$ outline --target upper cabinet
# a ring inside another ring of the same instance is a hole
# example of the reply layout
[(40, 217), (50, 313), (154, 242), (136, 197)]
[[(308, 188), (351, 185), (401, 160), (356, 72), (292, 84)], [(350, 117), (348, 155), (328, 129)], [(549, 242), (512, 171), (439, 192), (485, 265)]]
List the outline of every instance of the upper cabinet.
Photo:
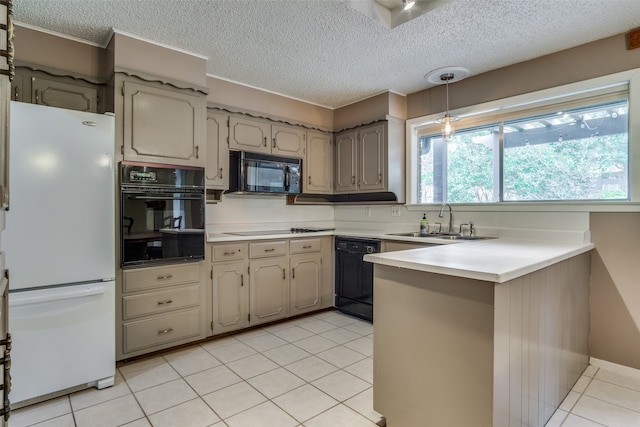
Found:
[(335, 137), (335, 193), (394, 192), (400, 203), (404, 198), (404, 155), (405, 151), (404, 130), (402, 122), (392, 119), (338, 133)]
[(206, 130), (206, 95), (190, 89), (176, 89), (170, 85), (153, 82), (142, 82), (132, 78), (128, 78), (123, 81), (122, 91), (123, 97), (123, 154), (125, 160), (143, 161), (204, 167), (206, 158), (204, 151)]
[(231, 116), (229, 120), (229, 149), (303, 158), (305, 153), (305, 132), (303, 129), (293, 126), (273, 124), (265, 120), (243, 117)]
[(11, 98), (15, 101), (37, 104), (80, 111), (99, 113), (104, 112), (105, 108), (103, 103), (105, 86), (101, 84), (92, 83), (83, 79), (70, 76), (61, 76), (53, 75), (19, 66), (16, 70), (16, 75), (11, 87)]
[(333, 193), (333, 153), (332, 138), (331, 134), (312, 131), (306, 133), (306, 161), (303, 166), (304, 176), (304, 192), (312, 194), (329, 194)]
[(228, 134), (229, 129), (228, 124), (229, 116), (210, 110), (207, 114), (206, 126), (207, 136), (206, 161), (205, 178), (207, 188), (227, 190), (229, 181), (229, 163)]

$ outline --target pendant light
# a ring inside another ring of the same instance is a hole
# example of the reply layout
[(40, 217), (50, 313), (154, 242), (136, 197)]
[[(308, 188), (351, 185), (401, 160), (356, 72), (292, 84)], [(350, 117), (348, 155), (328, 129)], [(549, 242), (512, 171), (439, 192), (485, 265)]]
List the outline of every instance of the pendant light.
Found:
[(453, 123), (458, 120), (458, 117), (452, 117), (449, 112), (449, 92), (448, 88), (450, 79), (451, 80), (456, 76), (452, 73), (445, 73), (440, 76), (440, 79), (445, 82), (446, 86), (446, 111), (444, 116), (441, 120), (441, 132), (444, 140), (448, 142), (454, 136), (455, 132), (455, 127)]
[(468, 69), (461, 67), (447, 67), (435, 70), (427, 74), (425, 77), (430, 83), (446, 85), (446, 109), (444, 117), (436, 121), (441, 124), (441, 131), (443, 139), (448, 142), (452, 139), (455, 134), (455, 129), (454, 122), (460, 118), (451, 115), (449, 111), (449, 83), (459, 81), (466, 77), (469, 73)]
[(402, 0), (403, 10), (406, 11), (412, 8), (415, 4), (415, 0)]

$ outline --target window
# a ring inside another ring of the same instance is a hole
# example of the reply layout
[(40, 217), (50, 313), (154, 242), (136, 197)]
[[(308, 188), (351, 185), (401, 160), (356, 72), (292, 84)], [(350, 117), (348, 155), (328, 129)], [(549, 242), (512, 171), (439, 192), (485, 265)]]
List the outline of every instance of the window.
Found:
[(417, 188), (416, 203), (463, 203), (560, 201), (629, 200), (629, 95), (626, 84), (623, 91), (619, 87), (603, 90), (589, 96), (574, 96), (563, 102), (529, 103), (521, 107), (504, 108), (498, 115), (494, 111), (459, 121), (458, 127), (467, 122), (469, 127), (459, 128), (453, 138), (447, 143), (442, 139), (438, 126), (430, 123), (416, 128)]

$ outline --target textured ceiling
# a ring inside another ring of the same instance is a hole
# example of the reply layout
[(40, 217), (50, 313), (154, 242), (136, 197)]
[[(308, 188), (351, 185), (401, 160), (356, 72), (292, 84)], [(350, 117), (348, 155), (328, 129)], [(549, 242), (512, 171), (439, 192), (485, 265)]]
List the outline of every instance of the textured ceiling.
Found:
[(14, 18), (16, 22), (60, 33), (101, 45), (105, 44), (111, 28), (208, 57), (207, 71), (210, 75), (256, 87), (331, 108), (342, 106), (388, 90), (403, 94), (409, 94), (432, 86), (423, 78), (429, 71), (446, 66), (467, 67), (473, 75), (624, 32), (640, 26), (640, 0), (452, 0), (424, 15), (391, 29), (358, 12), (341, 0), (14, 0)]

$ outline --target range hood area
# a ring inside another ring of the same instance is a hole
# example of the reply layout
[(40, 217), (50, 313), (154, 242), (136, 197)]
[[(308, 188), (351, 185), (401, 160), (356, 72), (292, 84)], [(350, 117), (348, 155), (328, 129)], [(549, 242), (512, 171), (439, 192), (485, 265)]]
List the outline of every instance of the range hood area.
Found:
[(287, 205), (320, 205), (343, 204), (396, 204), (401, 203), (395, 193), (391, 192), (376, 192), (374, 193), (363, 193), (341, 194), (307, 194), (303, 193), (298, 195), (287, 195)]

